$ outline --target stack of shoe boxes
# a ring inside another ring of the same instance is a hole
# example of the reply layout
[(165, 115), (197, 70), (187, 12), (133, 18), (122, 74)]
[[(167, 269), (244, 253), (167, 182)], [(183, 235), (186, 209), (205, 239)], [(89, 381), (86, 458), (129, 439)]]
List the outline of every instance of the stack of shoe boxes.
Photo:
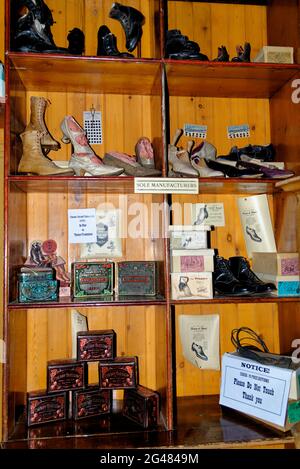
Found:
[[(77, 359), (59, 360), (48, 362), (47, 371), (47, 391), (38, 391), (27, 395), (27, 422), (28, 426), (64, 420), (71, 418), (76, 421), (88, 417), (94, 417), (109, 414), (112, 409), (112, 390), (124, 390), (123, 409), (123, 416), (135, 422), (144, 428), (157, 426), (159, 418), (159, 394), (138, 384), (138, 364), (137, 357), (116, 357), (116, 335), (114, 330), (103, 330), (99, 331), (77, 332)], [(99, 376), (99, 382), (89, 386), (88, 373), (88, 366), (89, 362), (98, 362)]]
[(171, 295), (173, 300), (182, 300), (190, 298), (197, 299), (208, 299), (213, 297), (213, 284), (212, 273), (214, 270), (214, 250), (208, 248), (208, 238), (211, 227), (209, 226), (187, 225), (183, 226), (179, 225), (172, 225), (170, 229), (171, 274)]
[(281, 253), (253, 252), (253, 264), (252, 266), (253, 270), (260, 279), (265, 282), (270, 282), (274, 283), (277, 289), (274, 293), (280, 296), (300, 296), (299, 260), (299, 253)]

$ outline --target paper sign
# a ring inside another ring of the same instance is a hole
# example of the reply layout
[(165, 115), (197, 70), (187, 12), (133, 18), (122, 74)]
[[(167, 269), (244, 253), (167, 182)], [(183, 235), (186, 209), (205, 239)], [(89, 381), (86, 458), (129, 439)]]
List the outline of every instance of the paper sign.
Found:
[(239, 197), (238, 204), (239, 212), (243, 230), (248, 257), (252, 258), (252, 252), (276, 252), (276, 247), (275, 240), (270, 213), (267, 196), (264, 194), (240, 198)]
[(207, 126), (205, 125), (188, 124), (184, 124), (184, 135), (190, 137), (197, 138), (206, 139), (207, 135)]
[(223, 203), (208, 203), (206, 204), (202, 203), (197, 204), (192, 204), (192, 225), (198, 225), (221, 226), (225, 226), (224, 206)]
[(229, 139), (241, 138), (245, 138), (250, 137), (250, 126), (247, 124), (243, 124), (245, 125), (229, 126), (228, 126), (227, 130), (227, 134)]
[(68, 209), (68, 229), (69, 243), (92, 243), (96, 242), (97, 238), (96, 229), (96, 211), (93, 207), (93, 209)]
[(167, 194), (199, 194), (199, 182), (198, 178), (134, 178), (134, 193)]
[(292, 374), (292, 370), (282, 368), (278, 366), (269, 366), (231, 354), (224, 354), (222, 362), (222, 378), (221, 387), (220, 404), (283, 427), (286, 419), (287, 406)]

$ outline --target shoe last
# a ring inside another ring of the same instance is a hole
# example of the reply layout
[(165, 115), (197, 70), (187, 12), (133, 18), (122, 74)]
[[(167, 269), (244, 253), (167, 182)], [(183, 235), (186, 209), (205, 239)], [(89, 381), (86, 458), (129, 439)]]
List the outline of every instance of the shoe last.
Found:
[(153, 148), (149, 139), (149, 138), (145, 137), (141, 137), (137, 142), (135, 146), (135, 153), (137, 158), (137, 162), (141, 164), (143, 166), (147, 168), (151, 168), (153, 169), (155, 168), (154, 157), (154, 153)]

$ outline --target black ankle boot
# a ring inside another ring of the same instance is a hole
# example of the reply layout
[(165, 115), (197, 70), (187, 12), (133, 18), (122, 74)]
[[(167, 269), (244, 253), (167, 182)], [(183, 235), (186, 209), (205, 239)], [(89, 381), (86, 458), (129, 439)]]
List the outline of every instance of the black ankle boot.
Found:
[(16, 0), (15, 2), (11, 2), (12, 6), (11, 19), (11, 29), (12, 33), (11, 38), (11, 46), (13, 50), (21, 52), (54, 53), (68, 53), (68, 49), (64, 48), (60, 48), (55, 45), (51, 31), (51, 27), (54, 22), (51, 11), (43, 0), (36, 0), (35, 3), (31, 0)]
[(116, 36), (112, 34), (108, 27), (105, 25), (99, 26), (98, 35), (98, 39), (97, 56), (111, 56), (128, 58), (132, 58), (134, 55), (127, 53), (122, 53), (117, 49)]
[(220, 46), (218, 49), (218, 57), (214, 59), (213, 60), (213, 61), (224, 62), (228, 62), (229, 60), (229, 55), (225, 46)]
[(73, 28), (69, 33), (67, 37), (67, 39), (69, 43), (68, 50), (70, 54), (75, 55), (81, 55), (84, 53), (85, 47), (85, 37), (83, 31), (78, 28)]
[(232, 58), (232, 62), (250, 62), (251, 47), (250, 43), (246, 42), (244, 45), (244, 49), (241, 45), (236, 47), (237, 53), (237, 57)]
[(142, 34), (142, 26), (145, 20), (145, 19), (142, 13), (136, 9), (132, 7), (122, 5), (114, 2), (109, 13), (109, 17), (118, 20), (121, 24), (125, 32), (126, 38), (126, 47), (129, 52), (132, 52), (136, 47), (141, 38)]
[(239, 282), (243, 284), (247, 289), (253, 293), (267, 293), (277, 289), (273, 283), (266, 283), (260, 280), (251, 269), (247, 259), (241, 256), (235, 256), (229, 258), (229, 263), (230, 269)]
[(252, 292), (235, 277), (229, 266), (229, 261), (220, 256), (215, 256), (215, 265), (213, 275), (213, 281), (215, 292), (216, 292), (222, 295), (233, 296), (243, 296), (248, 295)]

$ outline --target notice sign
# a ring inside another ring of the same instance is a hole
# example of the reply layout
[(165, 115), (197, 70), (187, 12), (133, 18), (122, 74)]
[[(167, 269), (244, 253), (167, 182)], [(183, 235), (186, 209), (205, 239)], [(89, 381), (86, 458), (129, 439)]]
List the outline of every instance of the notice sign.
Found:
[(252, 361), (233, 354), (224, 354), (222, 362), (222, 374), (220, 404), (283, 427), (285, 423), (286, 417), (292, 370), (273, 366), (264, 365), (258, 362)]
[(166, 194), (199, 194), (199, 182), (198, 178), (150, 178), (135, 178), (134, 181), (135, 182), (134, 191), (135, 193)]
[(91, 209), (68, 209), (68, 233), (69, 243), (94, 243), (97, 241), (96, 226), (96, 212), (95, 208)]

